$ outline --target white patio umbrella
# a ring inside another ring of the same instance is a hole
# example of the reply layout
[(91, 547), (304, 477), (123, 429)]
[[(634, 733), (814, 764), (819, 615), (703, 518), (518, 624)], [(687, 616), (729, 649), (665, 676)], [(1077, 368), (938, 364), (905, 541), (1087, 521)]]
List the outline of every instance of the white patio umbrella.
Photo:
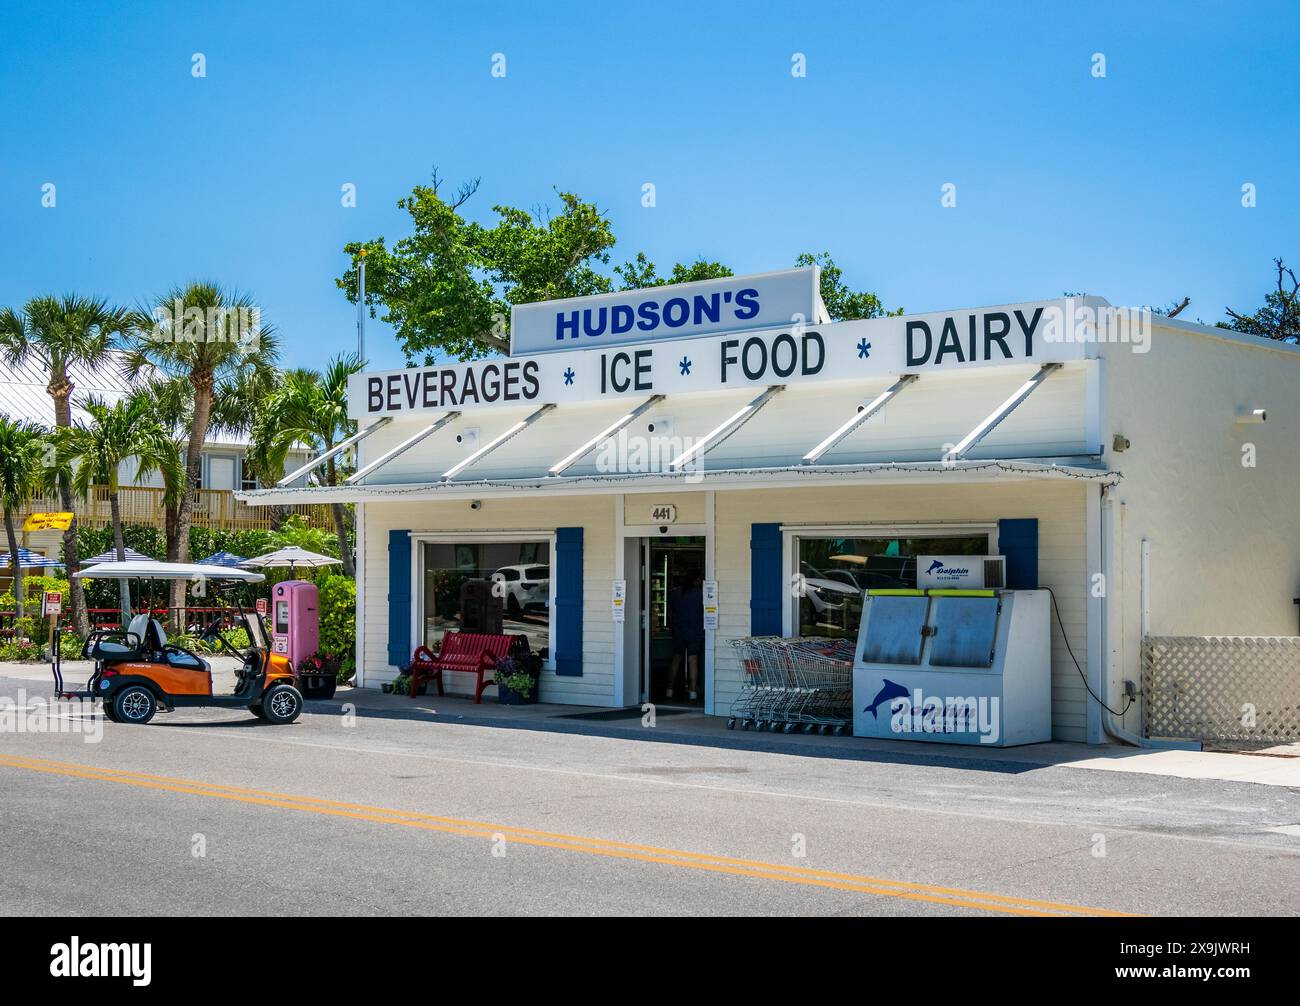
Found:
[(269, 553), (244, 560), (240, 566), (265, 568), (274, 567), (287, 567), (292, 571), (300, 568), (309, 569), (342, 563), (340, 559), (312, 552), (297, 546), (287, 546)]

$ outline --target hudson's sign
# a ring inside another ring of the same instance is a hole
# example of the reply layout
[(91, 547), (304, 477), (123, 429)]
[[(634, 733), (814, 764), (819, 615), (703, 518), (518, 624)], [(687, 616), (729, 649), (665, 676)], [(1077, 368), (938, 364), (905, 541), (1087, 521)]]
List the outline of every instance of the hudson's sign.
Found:
[(511, 322), (511, 356), (518, 356), (557, 351), (642, 343), (799, 324), (816, 324), (827, 320), (820, 296), (817, 266), (778, 272), (662, 286), (603, 295), (513, 306)]
[(1060, 321), (1067, 302), (1045, 302), (971, 311), (959, 311), (818, 325), (780, 327), (652, 343), (580, 349), (534, 356), (354, 375), (349, 382), (349, 416), (359, 418), (443, 410), (575, 403), (627, 396), (670, 395), (816, 381), (863, 381), (866, 385), (903, 374), (949, 373), (969, 369), (1078, 360), (1089, 356), (1088, 339), (1065, 340), (1060, 337)]

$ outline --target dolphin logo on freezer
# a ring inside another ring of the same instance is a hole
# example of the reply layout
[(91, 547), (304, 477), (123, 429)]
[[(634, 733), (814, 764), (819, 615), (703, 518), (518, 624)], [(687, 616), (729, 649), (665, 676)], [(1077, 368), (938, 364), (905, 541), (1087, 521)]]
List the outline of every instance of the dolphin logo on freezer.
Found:
[(926, 572), (929, 573), (933, 572), (937, 569), (943, 569), (943, 562), (937, 559), (933, 560)]
[(875, 696), (872, 702), (864, 709), (872, 714), (873, 718), (878, 718), (877, 709), (881, 704), (889, 702), (896, 698), (908, 698), (909, 692), (907, 688), (888, 679), (883, 679), (883, 686)]

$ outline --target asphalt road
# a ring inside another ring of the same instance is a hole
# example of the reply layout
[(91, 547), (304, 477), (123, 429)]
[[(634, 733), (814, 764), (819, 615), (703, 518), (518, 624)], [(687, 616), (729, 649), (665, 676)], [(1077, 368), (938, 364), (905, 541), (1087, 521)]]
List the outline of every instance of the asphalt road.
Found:
[[(512, 729), (432, 719), (388, 697), (341, 692), (337, 701), (311, 703), (301, 721), (285, 728), (263, 724), (242, 711), (193, 710), (163, 715), (141, 728), (64, 714), (62, 732), (0, 731), (0, 864), (0, 913), (7, 915), (189, 914), (847, 914), (1294, 914), (1300, 883), (1300, 836), (1272, 829), (1300, 823), (1300, 791), (1278, 787), (1024, 764), (943, 761), (929, 752), (866, 753), (850, 742), (811, 754), (666, 740), (650, 729), (628, 736)], [(50, 689), (39, 681), (0, 676), (0, 694), (35, 705)]]

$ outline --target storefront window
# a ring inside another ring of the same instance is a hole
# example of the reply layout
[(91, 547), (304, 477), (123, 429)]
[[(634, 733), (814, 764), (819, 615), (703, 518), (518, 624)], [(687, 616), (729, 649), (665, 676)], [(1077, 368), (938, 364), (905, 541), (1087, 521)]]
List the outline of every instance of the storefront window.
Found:
[(864, 590), (875, 588), (915, 588), (917, 583), (916, 560), (917, 555), (983, 555), (989, 553), (989, 537), (986, 533), (954, 536), (882, 537), (798, 537), (798, 575), (794, 588), (797, 634), (809, 636), (855, 636), (858, 630)]
[[(463, 589), (468, 581), (484, 581), (483, 588), (501, 605), (502, 632), (526, 635), (531, 650), (549, 660), (550, 626), (550, 545), (548, 541), (483, 541), (479, 542), (426, 542), (423, 546), (423, 642), (433, 648), (447, 630), (482, 631), (481, 625), (467, 625), (462, 606)], [(498, 585), (494, 592), (489, 585), (494, 582)]]

